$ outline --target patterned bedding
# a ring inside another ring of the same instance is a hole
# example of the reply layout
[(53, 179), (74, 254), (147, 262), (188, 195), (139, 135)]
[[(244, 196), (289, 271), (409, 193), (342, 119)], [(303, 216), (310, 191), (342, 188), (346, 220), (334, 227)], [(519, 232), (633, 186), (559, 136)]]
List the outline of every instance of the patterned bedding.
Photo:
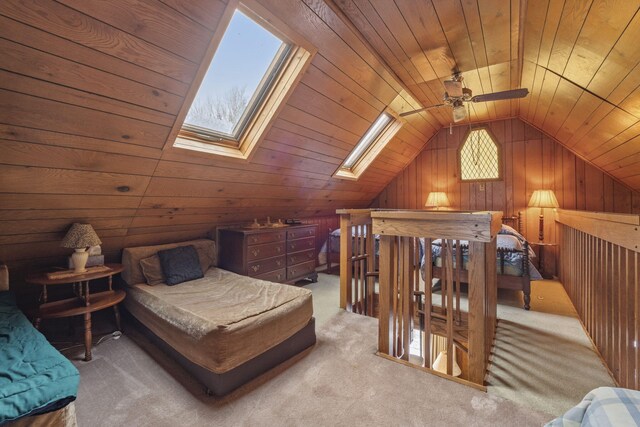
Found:
[(600, 387), (588, 393), (578, 405), (568, 411), (563, 415), (546, 424), (547, 427), (577, 427), (582, 426), (587, 427), (594, 426), (640, 426), (640, 391), (619, 388), (607, 387)]

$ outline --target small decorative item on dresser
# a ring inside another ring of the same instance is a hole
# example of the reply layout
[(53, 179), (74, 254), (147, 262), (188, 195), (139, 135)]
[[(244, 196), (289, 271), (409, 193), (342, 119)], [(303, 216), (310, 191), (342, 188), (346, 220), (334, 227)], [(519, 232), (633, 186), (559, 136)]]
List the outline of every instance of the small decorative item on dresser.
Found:
[(72, 260), (74, 267), (74, 271), (77, 273), (81, 273), (86, 271), (85, 267), (88, 259), (89, 254), (87, 250), (90, 246), (101, 245), (101, 241), (90, 224), (74, 223), (67, 233), (65, 237), (61, 243), (61, 247), (75, 249), (75, 251), (72, 255)]

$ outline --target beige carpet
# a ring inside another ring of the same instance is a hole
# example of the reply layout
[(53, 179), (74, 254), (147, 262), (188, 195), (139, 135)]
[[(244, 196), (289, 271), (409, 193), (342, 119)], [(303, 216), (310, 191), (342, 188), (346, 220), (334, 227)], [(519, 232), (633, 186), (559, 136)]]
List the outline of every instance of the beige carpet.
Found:
[(542, 408), (548, 413), (561, 414), (579, 402), (590, 390), (602, 386), (616, 386), (594, 350), (561, 283), (557, 281), (546, 280), (532, 283), (531, 311), (522, 310), (520, 293), (505, 291), (500, 293), (498, 312), (499, 320), (488, 385), (488, 392), (533, 408)]
[(94, 348), (94, 361), (87, 363), (81, 361), (81, 348), (71, 349), (69, 354), (81, 373), (81, 383), (77, 403), (78, 425), (371, 425), (540, 425), (579, 401), (589, 389), (612, 383), (587, 340), (560, 285), (556, 282), (539, 282), (534, 285), (531, 312), (522, 311), (518, 295), (509, 292), (500, 296), (498, 340), (489, 382), (489, 393), (483, 393), (374, 356), (377, 339), (377, 320), (343, 312), (336, 308), (339, 293), (337, 277), (321, 274), (319, 283), (308, 285), (314, 292), (314, 309), (317, 320), (318, 343), (312, 351), (289, 366), (277, 369), (222, 401), (206, 396), (201, 385), (131, 327), (120, 339), (107, 339)]
[(231, 426), (328, 425), (363, 426), (367, 425), (538, 426), (550, 419), (550, 415), (528, 409), (506, 400), (386, 360), (374, 355), (377, 332), (377, 320), (341, 311), (318, 329), (318, 344), (311, 352), (287, 368), (245, 388), (231, 398), (219, 400), (206, 396), (197, 382), (132, 329), (118, 340), (107, 340), (95, 348), (93, 362), (76, 364), (81, 374), (81, 383), (77, 403), (77, 418), (80, 426), (161, 426), (192, 425)]

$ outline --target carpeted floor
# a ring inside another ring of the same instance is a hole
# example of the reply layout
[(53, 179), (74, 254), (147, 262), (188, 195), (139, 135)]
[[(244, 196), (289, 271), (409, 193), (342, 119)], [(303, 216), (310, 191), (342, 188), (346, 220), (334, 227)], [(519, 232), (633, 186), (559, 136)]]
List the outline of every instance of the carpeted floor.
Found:
[(75, 347), (67, 352), (81, 372), (81, 385), (76, 405), (79, 425), (314, 425), (540, 425), (574, 405), (593, 387), (613, 384), (589, 343), (560, 284), (552, 281), (536, 282), (534, 286), (531, 312), (522, 311), (520, 298), (514, 293), (501, 293), (499, 311), (500, 322), (487, 394), (374, 356), (377, 342), (377, 320), (344, 312), (336, 308), (339, 293), (337, 276), (320, 275), (319, 283), (307, 285), (314, 293), (314, 310), (317, 321), (318, 343), (308, 354), (269, 373), (222, 400), (206, 396), (200, 384), (131, 327), (118, 339), (106, 339), (93, 349), (94, 360), (87, 363), (81, 361), (81, 348)]

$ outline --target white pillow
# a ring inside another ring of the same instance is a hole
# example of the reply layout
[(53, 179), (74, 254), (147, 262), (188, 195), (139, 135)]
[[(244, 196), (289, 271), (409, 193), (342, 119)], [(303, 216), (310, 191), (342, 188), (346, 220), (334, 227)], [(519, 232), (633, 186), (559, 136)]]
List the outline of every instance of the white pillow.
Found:
[(519, 239), (512, 235), (504, 234), (497, 234), (497, 246), (498, 248), (518, 250), (522, 250), (523, 247)]

